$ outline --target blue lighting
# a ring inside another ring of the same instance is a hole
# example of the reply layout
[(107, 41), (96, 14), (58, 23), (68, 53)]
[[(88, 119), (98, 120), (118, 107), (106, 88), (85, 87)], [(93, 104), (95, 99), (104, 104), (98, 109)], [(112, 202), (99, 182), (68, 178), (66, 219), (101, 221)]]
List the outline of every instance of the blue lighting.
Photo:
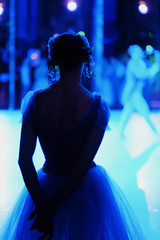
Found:
[(77, 8), (77, 3), (73, 1), (69, 1), (71, 2), (68, 2), (67, 7), (69, 11), (75, 11)]

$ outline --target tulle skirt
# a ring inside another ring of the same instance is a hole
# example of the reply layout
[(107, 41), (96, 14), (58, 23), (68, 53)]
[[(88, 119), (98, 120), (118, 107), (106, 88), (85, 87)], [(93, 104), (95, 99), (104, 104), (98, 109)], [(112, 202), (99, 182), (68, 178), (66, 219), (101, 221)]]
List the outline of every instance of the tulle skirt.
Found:
[[(118, 186), (108, 175), (104, 168), (100, 166), (97, 166), (90, 169), (80, 186), (75, 190), (65, 202), (58, 207), (53, 218), (54, 232), (52, 240), (141, 240), (146, 239), (140, 229), (138, 222), (124, 196)], [(28, 220), (29, 214), (36, 208), (26, 188), (24, 187), (13, 209), (6, 222), (1, 229), (0, 240), (37, 240), (42, 234), (35, 230), (31, 231), (30, 228), (33, 222)], [(48, 198), (62, 185), (65, 180), (66, 176), (45, 174), (42, 170), (38, 170), (38, 175), (41, 186), (47, 198)]]

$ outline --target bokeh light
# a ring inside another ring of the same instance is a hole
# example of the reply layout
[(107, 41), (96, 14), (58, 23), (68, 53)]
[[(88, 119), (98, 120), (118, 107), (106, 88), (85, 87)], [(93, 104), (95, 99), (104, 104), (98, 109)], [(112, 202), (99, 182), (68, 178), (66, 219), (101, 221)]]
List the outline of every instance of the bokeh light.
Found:
[(2, 3), (0, 3), (0, 15), (2, 15), (4, 10)]
[(146, 53), (148, 54), (152, 54), (154, 51), (154, 49), (151, 45), (147, 45), (146, 48)]
[(69, 3), (68, 1), (67, 7), (69, 11), (75, 11), (77, 8), (77, 3), (74, 1), (70, 1)]
[(39, 59), (38, 58), (38, 54), (36, 53), (32, 53), (31, 58), (33, 60)]
[(138, 8), (140, 13), (143, 14), (147, 14), (149, 10), (146, 2), (144, 1), (140, 1), (139, 4)]

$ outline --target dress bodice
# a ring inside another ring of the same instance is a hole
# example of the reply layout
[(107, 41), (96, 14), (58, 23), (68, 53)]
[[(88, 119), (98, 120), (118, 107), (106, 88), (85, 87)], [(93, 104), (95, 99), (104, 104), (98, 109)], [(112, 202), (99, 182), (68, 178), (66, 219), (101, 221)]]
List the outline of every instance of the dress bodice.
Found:
[(33, 125), (40, 142), (44, 155), (46, 160), (43, 167), (44, 172), (49, 173), (59, 174), (64, 174), (69, 172), (77, 163), (80, 156), (89, 132), (91, 128), (95, 127), (96, 128), (101, 128), (105, 129), (108, 123), (110, 112), (109, 114), (109, 109), (107, 104), (102, 100), (98, 94), (96, 94), (92, 103), (90, 107), (83, 120), (78, 124), (72, 128), (67, 130), (60, 133), (57, 133), (48, 129), (43, 124), (39, 118), (36, 109), (36, 97), (39, 91), (33, 92), (28, 94), (28, 98), (26, 95), (26, 99), (23, 100), (22, 105), (23, 121)]

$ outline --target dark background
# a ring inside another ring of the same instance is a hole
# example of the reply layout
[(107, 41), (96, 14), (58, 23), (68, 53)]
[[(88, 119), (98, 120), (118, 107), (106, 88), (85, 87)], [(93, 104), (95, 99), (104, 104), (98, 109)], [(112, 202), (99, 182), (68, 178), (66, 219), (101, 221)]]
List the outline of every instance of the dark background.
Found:
[[(92, 12), (93, 0), (78, 0), (78, 9), (74, 12), (69, 12), (66, 7), (66, 0), (33, 0), (16, 0), (16, 39), (17, 55), (24, 53), (26, 49), (34, 47), (39, 47), (44, 43), (46, 43), (50, 35), (57, 32), (58, 33), (73, 29), (75, 31), (84, 30), (90, 41), (92, 26)], [(138, 8), (138, 0), (104, 0), (104, 45), (106, 48), (104, 55), (113, 55), (126, 50), (129, 45), (133, 43), (141, 44), (142, 47), (150, 44), (157, 48), (157, 37), (158, 35), (157, 30), (160, 25), (159, 8), (160, 10), (160, 1), (155, 0), (153, 1), (148, 1), (149, 9), (149, 13), (145, 15), (139, 13)], [(9, 12), (9, 0), (3, 0), (5, 6), (5, 10), (3, 14), (0, 18), (0, 36), (1, 48), (5, 47), (8, 40)], [(158, 12), (158, 19), (156, 19), (156, 12)]]
[[(92, 35), (94, 31), (93, 20), (93, 6), (94, 0), (77, 0), (78, 8), (75, 12), (69, 12), (66, 6), (67, 0), (23, 0), (17, 0), (15, 8), (16, 24), (16, 81), (17, 79), (16, 85), (17, 97), (20, 90), (19, 81), (19, 70), (23, 61), (27, 54), (28, 49), (33, 48), (41, 49), (42, 57), (47, 57), (47, 42), (50, 36), (54, 33), (61, 33), (65, 31), (84, 31), (89, 40), (92, 41)], [(156, 49), (160, 50), (160, 0), (144, 0), (148, 3), (149, 11), (145, 16), (138, 11), (138, 0), (104, 0), (104, 57), (112, 57), (110, 56), (118, 57), (126, 52), (129, 45), (137, 43), (144, 49), (148, 43)], [(9, 57), (8, 59), (9, 46), (8, 42), (9, 38), (9, 0), (0, 0), (4, 5), (4, 12), (0, 18), (0, 73), (9, 71), (8, 66)], [(6, 88), (5, 92), (8, 92), (8, 87), (7, 83), (0, 83), (0, 102), (1, 100), (1, 89)], [(19, 106), (19, 101), (16, 106)]]

